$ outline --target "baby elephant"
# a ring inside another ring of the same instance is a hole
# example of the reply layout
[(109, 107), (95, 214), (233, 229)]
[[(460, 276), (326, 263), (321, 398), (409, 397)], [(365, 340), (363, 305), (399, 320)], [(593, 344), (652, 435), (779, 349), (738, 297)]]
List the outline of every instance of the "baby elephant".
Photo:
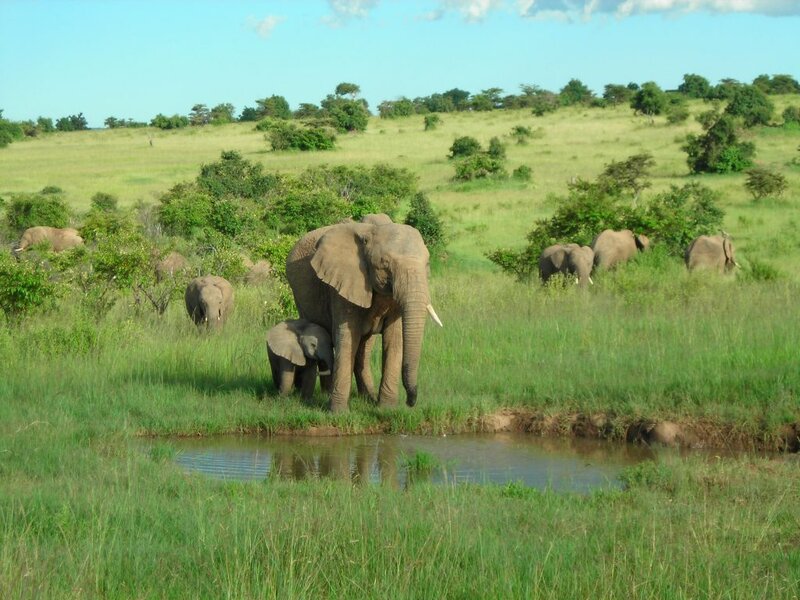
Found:
[(558, 273), (575, 276), (579, 285), (584, 288), (587, 283), (593, 283), (590, 275), (592, 270), (594, 258), (594, 252), (589, 246), (580, 246), (574, 243), (568, 244), (558, 244), (547, 247), (542, 253), (539, 260), (539, 271), (542, 282), (546, 283), (554, 275)]
[(188, 285), (185, 292), (185, 302), (188, 314), (198, 326), (205, 325), (211, 329), (216, 329), (222, 326), (233, 309), (234, 295), (232, 285), (225, 279), (218, 276), (209, 275), (193, 279)]
[(333, 349), (330, 334), (322, 327), (303, 319), (282, 321), (267, 332), (267, 349), (273, 380), (281, 395), (285, 395), (291, 392), (293, 387), (300, 388), (302, 398), (308, 399), (312, 397), (316, 382), (318, 367), (320, 375), (330, 375), (333, 364)]
[(37, 226), (26, 229), (22, 235), (16, 252), (18, 253), (23, 251), (30, 247), (43, 242), (49, 242), (54, 252), (60, 252), (83, 244), (85, 242), (77, 230), (72, 228), (57, 228), (46, 226)]
[(702, 269), (714, 270), (720, 273), (729, 272), (738, 265), (735, 258), (733, 245), (729, 237), (720, 235), (714, 236), (707, 236), (703, 235), (696, 238), (687, 248), (684, 256), (686, 265), (689, 270)]

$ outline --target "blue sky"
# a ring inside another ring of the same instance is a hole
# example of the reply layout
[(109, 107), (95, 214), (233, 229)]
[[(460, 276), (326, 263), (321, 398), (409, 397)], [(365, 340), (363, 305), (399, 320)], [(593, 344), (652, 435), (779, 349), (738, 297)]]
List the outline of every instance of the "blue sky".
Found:
[(5, 117), (16, 120), (84, 113), (91, 127), (100, 127), (107, 116), (148, 121), (157, 113), (188, 114), (193, 104), (233, 103), (237, 112), (272, 94), (284, 95), (294, 109), (300, 102), (318, 103), (342, 81), (357, 83), (371, 107), (403, 95), (413, 98), (458, 87), (474, 93), (493, 86), (517, 94), (520, 84), (534, 84), (557, 91), (571, 78), (578, 78), (599, 93), (606, 83), (655, 81), (665, 88), (676, 88), (685, 73), (699, 73), (715, 83), (725, 76), (748, 82), (761, 73), (786, 73), (800, 79), (800, 0), (0, 0), (0, 106)]

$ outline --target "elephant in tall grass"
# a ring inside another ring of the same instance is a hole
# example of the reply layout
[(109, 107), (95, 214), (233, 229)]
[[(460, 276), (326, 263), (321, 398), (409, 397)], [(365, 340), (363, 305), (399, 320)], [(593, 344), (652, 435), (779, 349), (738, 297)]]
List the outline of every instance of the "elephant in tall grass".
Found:
[(333, 349), (330, 334), (322, 327), (303, 319), (281, 321), (267, 332), (267, 350), (274, 384), (282, 395), (289, 394), (294, 387), (299, 387), (302, 398), (309, 399), (313, 394), (318, 373), (323, 376), (329, 375), (333, 364)]
[(83, 244), (84, 240), (76, 229), (70, 228), (58, 228), (46, 226), (36, 226), (26, 229), (23, 233), (19, 243), (15, 252), (19, 253), (24, 251), (30, 247), (45, 242), (49, 242), (54, 252), (60, 252)]
[(729, 236), (725, 235), (708, 236), (702, 235), (691, 242), (684, 253), (685, 264), (690, 271), (698, 269), (712, 270), (720, 273), (732, 271), (738, 264), (735, 259), (734, 247)]
[(383, 353), (382, 377), (377, 399), (380, 406), (395, 406), (398, 398), (398, 381), (401, 375), (408, 406), (414, 406), (417, 399), (417, 379), (425, 321), (429, 314), (441, 326), (431, 303), (428, 281), (429, 271), (429, 253), (419, 232), (411, 226), (401, 224), (341, 223), (311, 231), (299, 240), (287, 256), (286, 273), (300, 316), (325, 328), (332, 334), (335, 353), (330, 409), (335, 412), (347, 410), (352, 378), (355, 373), (360, 392), (375, 398), (369, 362), (369, 351), (375, 334), (382, 333)]
[(578, 284), (583, 287), (592, 282), (590, 275), (593, 267), (594, 251), (589, 246), (581, 246), (574, 243), (568, 244), (558, 244), (547, 247), (540, 256), (539, 263), (539, 272), (543, 283), (547, 283), (550, 278), (558, 273), (575, 276)]
[(211, 329), (218, 329), (224, 324), (233, 309), (234, 297), (233, 286), (225, 279), (218, 276), (209, 275), (196, 278), (189, 282), (185, 292), (185, 303), (188, 314), (198, 327), (203, 325)]
[(155, 270), (157, 281), (165, 281), (168, 279), (173, 279), (179, 274), (188, 272), (190, 268), (190, 263), (183, 255), (175, 251), (173, 251), (156, 263)]
[(650, 243), (648, 238), (641, 234), (635, 234), (629, 229), (618, 231), (607, 229), (596, 236), (592, 242), (591, 247), (594, 252), (594, 263), (595, 269), (608, 269), (616, 265), (627, 261), (634, 257), (638, 251), (645, 251), (649, 249)]

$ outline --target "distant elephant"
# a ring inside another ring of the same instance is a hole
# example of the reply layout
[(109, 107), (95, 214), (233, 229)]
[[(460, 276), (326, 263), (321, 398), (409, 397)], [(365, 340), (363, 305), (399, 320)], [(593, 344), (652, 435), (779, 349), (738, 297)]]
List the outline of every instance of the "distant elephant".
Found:
[(557, 273), (576, 276), (578, 284), (583, 287), (593, 282), (590, 276), (593, 267), (594, 255), (592, 248), (572, 243), (568, 244), (558, 244), (547, 247), (542, 253), (539, 260), (539, 272), (543, 283), (547, 283), (550, 278)]
[(417, 397), (417, 379), (425, 321), (428, 314), (441, 326), (440, 321), (431, 304), (428, 285), (429, 253), (419, 232), (411, 226), (399, 224), (342, 223), (313, 230), (301, 238), (289, 253), (286, 264), (286, 274), (301, 317), (318, 324), (332, 333), (335, 352), (330, 407), (335, 412), (347, 410), (352, 378), (355, 372), (360, 392), (375, 397), (369, 362), (369, 352), (374, 334), (382, 333), (383, 353), (382, 378), (377, 399), (380, 406), (395, 406), (398, 396), (398, 383), (401, 373), (409, 407), (415, 405)]
[(606, 229), (596, 236), (591, 245), (594, 252), (594, 266), (598, 269), (607, 269), (631, 259), (639, 251), (645, 251), (649, 249), (650, 242), (646, 236), (639, 234), (635, 234), (630, 230), (617, 231)]
[(267, 332), (267, 349), (273, 380), (281, 395), (290, 393), (293, 387), (298, 387), (303, 398), (311, 398), (315, 387), (318, 371), (320, 375), (329, 375), (333, 364), (333, 349), (330, 335), (323, 327), (302, 319), (282, 321)]
[(689, 270), (702, 269), (714, 270), (720, 273), (732, 271), (738, 264), (735, 259), (734, 247), (729, 237), (721, 235), (713, 236), (702, 235), (693, 240), (686, 250), (684, 256), (686, 265)]
[(265, 260), (259, 260), (250, 267), (244, 277), (244, 282), (249, 285), (258, 285), (264, 283), (269, 280), (271, 272), (271, 264)]
[(189, 283), (185, 292), (185, 302), (188, 314), (198, 326), (205, 325), (211, 329), (215, 329), (223, 325), (233, 308), (234, 294), (231, 284), (224, 278), (217, 276), (210, 275), (196, 278)]
[(387, 214), (383, 213), (370, 213), (362, 216), (360, 222), (365, 223), (376, 225), (380, 225), (389, 224), (393, 223), (392, 219)]
[(46, 226), (37, 226), (26, 229), (22, 235), (16, 251), (18, 253), (23, 251), (30, 247), (43, 242), (49, 242), (54, 252), (60, 252), (83, 244), (85, 242), (77, 230), (72, 228), (57, 228)]
[(169, 253), (166, 257), (157, 262), (155, 269), (157, 281), (162, 281), (173, 278), (178, 274), (188, 272), (190, 268), (190, 263), (183, 255), (174, 251)]

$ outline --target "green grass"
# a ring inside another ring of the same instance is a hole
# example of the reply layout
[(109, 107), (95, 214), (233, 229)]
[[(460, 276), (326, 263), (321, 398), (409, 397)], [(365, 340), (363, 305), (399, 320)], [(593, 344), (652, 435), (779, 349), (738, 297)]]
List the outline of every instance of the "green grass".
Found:
[[(687, 274), (681, 263), (656, 251), (597, 281), (588, 291), (516, 283), (498, 272), (482, 254), (498, 246), (521, 246), (533, 220), (552, 211), (551, 194), (562, 194), (570, 177), (593, 178), (606, 163), (646, 149), (656, 156), (653, 190), (689, 181), (679, 139), (698, 124), (669, 127), (633, 117), (629, 109), (563, 110), (538, 120), (525, 112), (445, 115), (438, 129), (423, 133), (422, 117), (372, 122), (364, 135), (340, 137), (339, 150), (320, 154), (272, 153), (249, 124), (186, 131), (122, 130), (61, 134), (11, 145), (0, 153), (0, 195), (58, 184), (78, 212), (98, 190), (119, 195), (122, 205), (152, 200), (172, 184), (195, 177), (201, 163), (215, 161), (222, 149), (234, 149), (272, 169), (298, 172), (310, 165), (387, 162), (412, 169), (451, 230), (447, 257), (433, 268), (432, 296), (445, 328), (427, 327), (416, 409), (379, 410), (354, 397), (347, 415), (329, 415), (319, 394), (310, 403), (275, 396), (266, 358), (267, 305), (274, 305), (273, 288), (237, 288), (237, 312), (217, 336), (199, 335), (176, 301), (161, 320), (122, 301), (105, 317), (83, 311), (76, 296), (63, 297), (55, 311), (0, 330), (0, 595), (4, 598), (146, 597), (617, 598), (791, 598), (800, 595), (800, 505), (795, 501), (800, 484), (796, 459), (666, 457), (626, 473), (627, 490), (580, 495), (537, 492), (516, 486), (412, 486), (408, 491), (327, 481), (224, 483), (182, 473), (172, 462), (174, 447), (162, 441), (143, 453), (139, 437), (289, 430), (334, 425), (345, 431), (441, 431), (476, 427), (478, 416), (512, 406), (552, 415), (606, 413), (627, 422), (642, 418), (693, 421), (767, 444), (783, 424), (800, 422), (798, 351), (800, 347), (800, 246), (799, 169), (786, 165), (797, 156), (798, 136), (769, 130), (754, 131), (758, 161), (785, 174), (790, 186), (782, 201), (752, 203), (743, 186), (745, 175), (697, 177), (718, 191), (744, 272), (728, 278)], [(518, 124), (542, 129), (542, 135), (521, 147), (508, 138), (509, 171), (522, 163), (533, 168), (533, 182), (454, 184), (446, 153), (455, 135), (474, 135), (484, 144)]]

